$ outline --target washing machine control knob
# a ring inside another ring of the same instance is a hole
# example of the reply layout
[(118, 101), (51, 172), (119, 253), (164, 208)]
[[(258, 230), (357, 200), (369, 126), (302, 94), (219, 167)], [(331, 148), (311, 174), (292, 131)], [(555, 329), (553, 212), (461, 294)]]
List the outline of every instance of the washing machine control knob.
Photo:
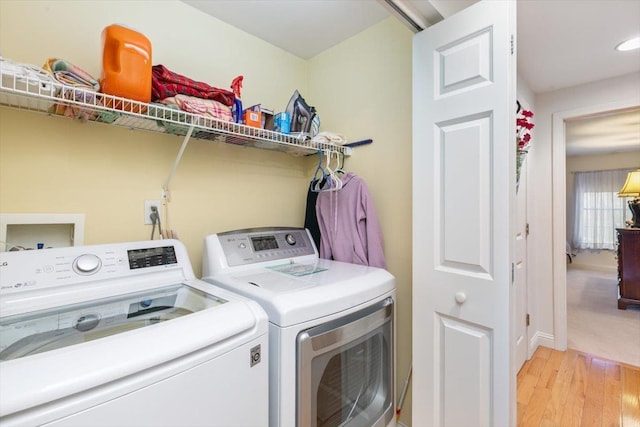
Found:
[(98, 256), (91, 254), (83, 254), (76, 258), (73, 263), (73, 268), (76, 273), (83, 275), (90, 275), (94, 274), (100, 270), (101, 266), (101, 260)]
[(296, 244), (296, 240), (294, 236), (291, 234), (286, 234), (285, 238), (286, 242), (290, 245), (294, 245)]

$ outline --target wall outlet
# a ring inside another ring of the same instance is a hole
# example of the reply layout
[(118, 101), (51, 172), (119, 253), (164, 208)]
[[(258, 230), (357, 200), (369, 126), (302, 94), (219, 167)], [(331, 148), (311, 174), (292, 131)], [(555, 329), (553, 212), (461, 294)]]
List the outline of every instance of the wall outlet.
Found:
[(160, 220), (162, 221), (161, 212), (162, 205), (161, 200), (157, 199), (152, 200), (148, 199), (144, 201), (144, 225), (151, 225), (152, 221), (150, 215), (152, 212), (151, 206), (156, 206)]

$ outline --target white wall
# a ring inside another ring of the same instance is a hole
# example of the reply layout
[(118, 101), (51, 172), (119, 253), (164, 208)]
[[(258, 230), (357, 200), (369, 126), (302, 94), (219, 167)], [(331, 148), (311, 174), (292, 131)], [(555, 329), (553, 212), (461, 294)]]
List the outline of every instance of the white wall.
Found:
[(533, 109), (535, 104), (536, 96), (530, 88), (527, 83), (519, 73), (517, 79), (517, 98), (520, 102), (523, 108), (529, 108)]
[[(531, 331), (535, 331), (533, 346), (539, 343), (552, 346), (556, 345), (554, 337), (554, 297), (553, 266), (554, 256), (564, 258), (564, 252), (553, 254), (553, 227), (554, 215), (552, 177), (553, 157), (552, 122), (553, 114), (589, 107), (600, 108), (604, 111), (611, 109), (611, 105), (624, 101), (640, 105), (640, 72), (541, 94), (536, 95), (536, 119), (535, 138), (528, 156), (529, 166), (528, 174), (529, 204), (528, 214), (531, 233), (529, 237), (530, 269), (529, 284), (535, 288), (534, 300), (529, 303), (533, 306)], [(564, 165), (565, 159), (557, 159)], [(556, 286), (566, 286), (562, 283)]]

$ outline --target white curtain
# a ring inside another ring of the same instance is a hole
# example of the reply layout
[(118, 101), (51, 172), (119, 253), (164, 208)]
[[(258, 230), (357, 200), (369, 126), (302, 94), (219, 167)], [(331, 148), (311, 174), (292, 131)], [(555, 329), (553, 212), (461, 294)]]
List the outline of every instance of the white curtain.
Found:
[(575, 172), (575, 209), (574, 238), (573, 245), (575, 249), (611, 250), (615, 249), (616, 239), (616, 228), (624, 227), (626, 217), (631, 215), (624, 198), (619, 198), (617, 194), (624, 184), (629, 170), (604, 170), (606, 171)]

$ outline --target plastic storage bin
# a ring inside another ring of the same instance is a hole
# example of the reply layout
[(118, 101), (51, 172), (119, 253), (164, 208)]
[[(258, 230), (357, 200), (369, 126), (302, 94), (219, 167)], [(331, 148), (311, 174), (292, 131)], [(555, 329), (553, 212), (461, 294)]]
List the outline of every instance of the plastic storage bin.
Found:
[(100, 83), (102, 92), (108, 94), (147, 103), (151, 101), (152, 73), (152, 50), (150, 41), (142, 34), (130, 28), (120, 25), (114, 24), (104, 28), (102, 35), (103, 48), (102, 67), (102, 73)]

